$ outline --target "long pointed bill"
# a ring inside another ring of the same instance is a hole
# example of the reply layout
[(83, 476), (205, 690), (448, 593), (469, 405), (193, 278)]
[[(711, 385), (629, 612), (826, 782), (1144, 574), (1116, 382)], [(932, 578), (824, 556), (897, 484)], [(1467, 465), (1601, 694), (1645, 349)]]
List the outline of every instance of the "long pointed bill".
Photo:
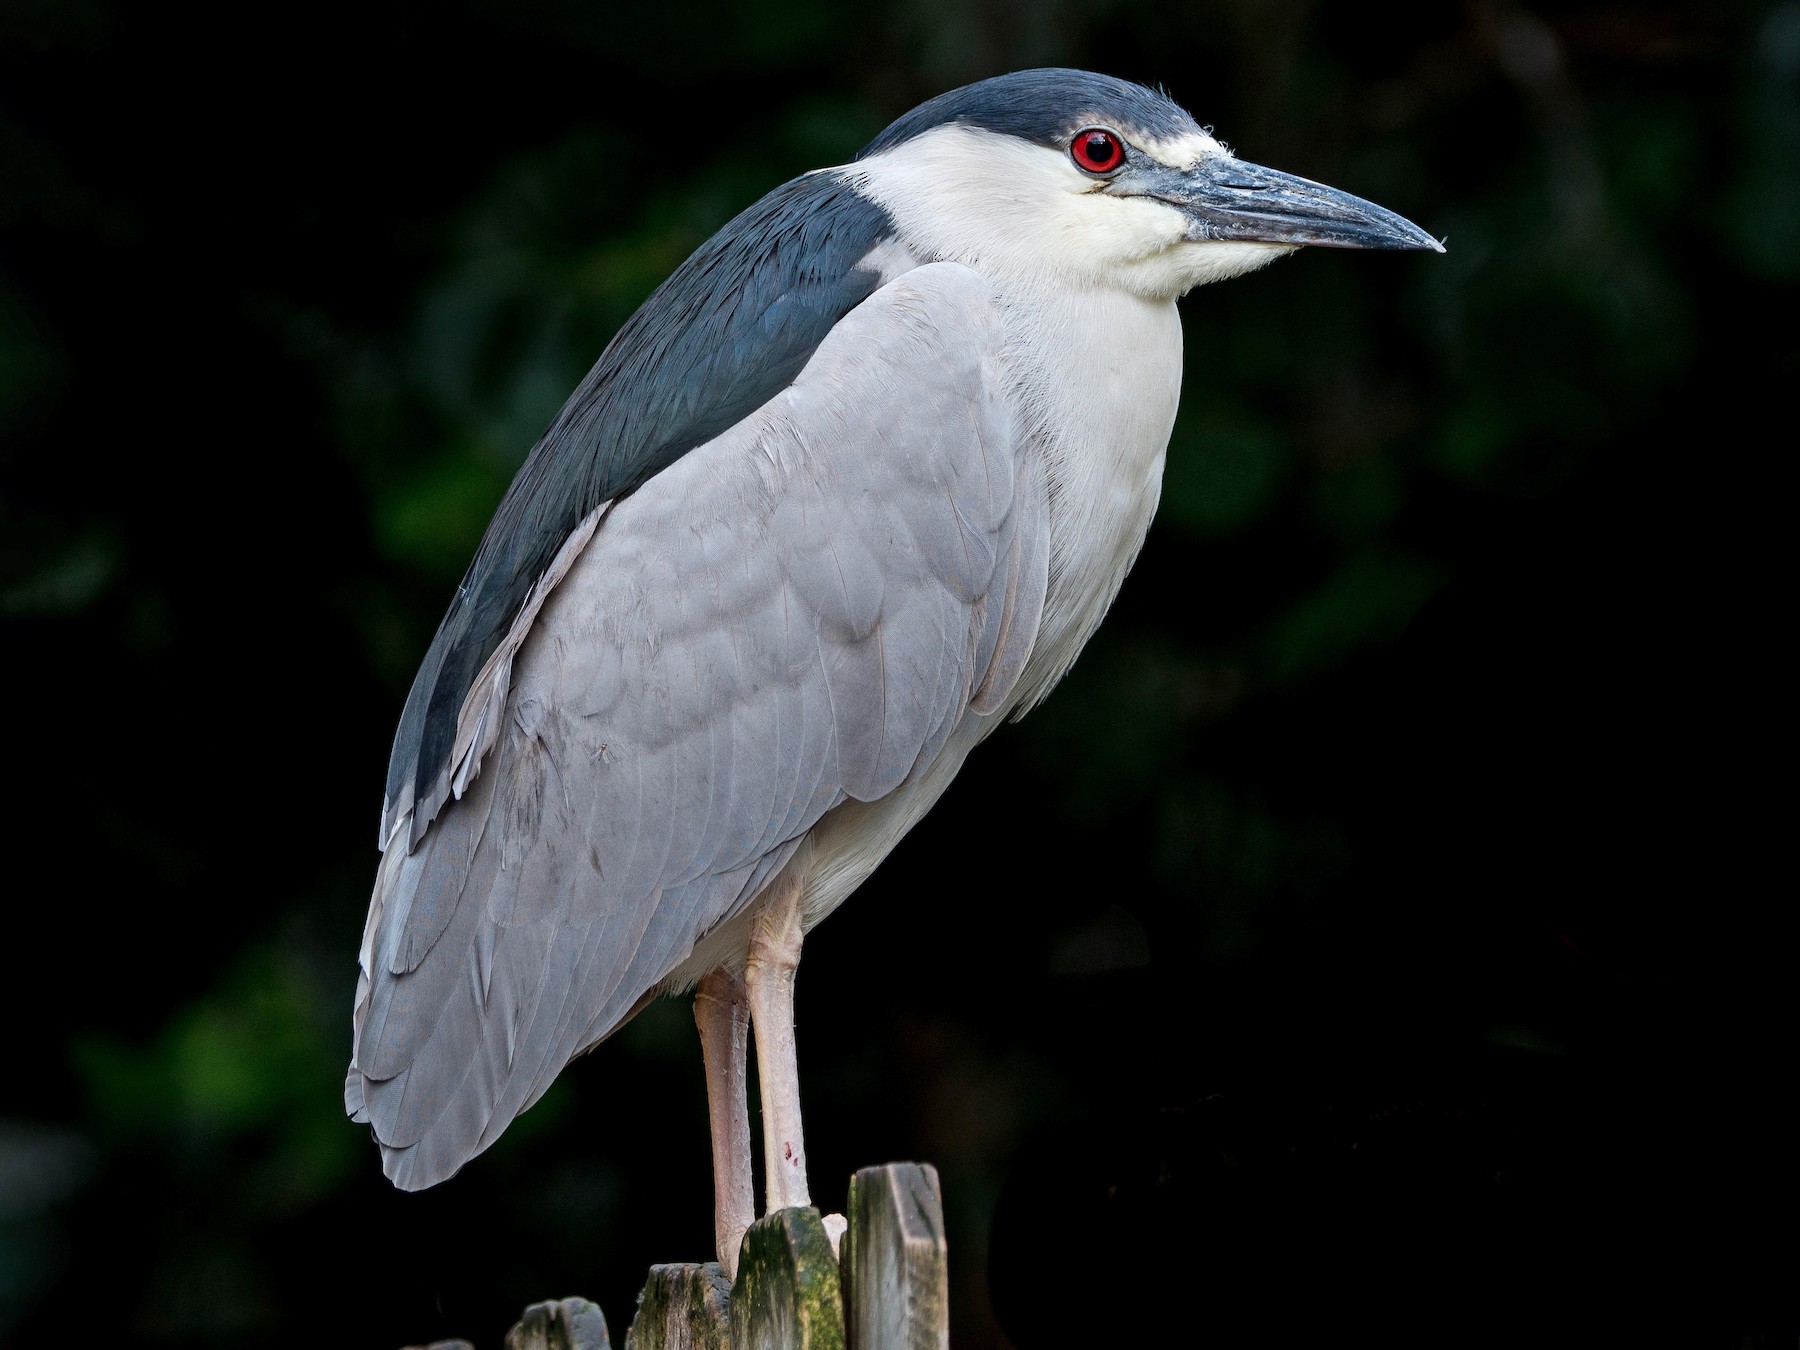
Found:
[(1231, 241), (1362, 249), (1445, 251), (1430, 234), (1397, 214), (1358, 197), (1312, 181), (1225, 156), (1204, 159), (1189, 170), (1161, 169), (1146, 193), (1179, 208), (1189, 217), (1189, 239), (1197, 241)]

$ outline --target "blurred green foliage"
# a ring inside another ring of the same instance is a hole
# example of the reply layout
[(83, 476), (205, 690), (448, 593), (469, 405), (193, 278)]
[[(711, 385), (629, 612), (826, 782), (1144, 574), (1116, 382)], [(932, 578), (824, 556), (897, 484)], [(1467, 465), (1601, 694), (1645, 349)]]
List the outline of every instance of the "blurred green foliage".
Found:
[(253, 1167), (237, 1179), (253, 1209), (277, 1214), (312, 1203), (317, 1195), (341, 1184), (362, 1155), (357, 1140), (343, 1129), (340, 1105), (318, 1090), (339, 1074), (339, 1017), (333, 1016), (337, 982), (292, 950), (259, 944), (239, 958), (204, 996), (185, 1006), (145, 1046), (118, 1036), (83, 1036), (70, 1047), (87, 1104), (86, 1118), (114, 1147), (155, 1149), (187, 1162), (197, 1176), (209, 1171), (217, 1154), (241, 1146), (258, 1156)]

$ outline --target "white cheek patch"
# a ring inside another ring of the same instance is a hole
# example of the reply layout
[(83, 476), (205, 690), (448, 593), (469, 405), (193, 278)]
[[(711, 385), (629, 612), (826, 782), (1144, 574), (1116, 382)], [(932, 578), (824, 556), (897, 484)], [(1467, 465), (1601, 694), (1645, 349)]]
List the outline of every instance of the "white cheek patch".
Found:
[(1164, 252), (1183, 241), (1187, 228), (1187, 217), (1168, 203), (1145, 197), (1125, 197), (1095, 194), (1086, 205), (1080, 219), (1073, 221), (1071, 232), (1089, 233), (1097, 250), (1122, 262), (1133, 262)]
[(1018, 273), (1070, 266), (1078, 252), (1092, 185), (1060, 152), (961, 124), (949, 123), (842, 170), (851, 183), (890, 213), (900, 237), (918, 256), (965, 262), (989, 274)]

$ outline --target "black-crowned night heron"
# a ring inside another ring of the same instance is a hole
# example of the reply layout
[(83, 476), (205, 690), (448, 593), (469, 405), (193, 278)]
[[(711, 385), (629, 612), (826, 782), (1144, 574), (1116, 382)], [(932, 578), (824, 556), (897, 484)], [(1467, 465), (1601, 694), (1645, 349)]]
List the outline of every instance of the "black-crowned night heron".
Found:
[(753, 1211), (744, 1063), (752, 1026), (761, 1073), (767, 1209), (808, 1204), (791, 1009), (801, 937), (848, 896), (942, 793), (976, 743), (1047, 695), (1094, 632), (1143, 541), (1156, 501), (1182, 373), (1178, 296), (1305, 246), (1437, 250), (1418, 227), (1367, 201), (1237, 159), (1165, 96), (1116, 79), (1064, 69), (1000, 76), (932, 99), (894, 122), (853, 161), (781, 185), (710, 238), (626, 323), (534, 448), (494, 518), (411, 687), (393, 750), (380, 835), (384, 850), (361, 948), (346, 1108), (374, 1128), (389, 1177), (408, 1190), (442, 1181), (491, 1144), (574, 1057), (606, 1038), (657, 993), (695, 989), (712, 1116), (719, 1256), (730, 1269)]

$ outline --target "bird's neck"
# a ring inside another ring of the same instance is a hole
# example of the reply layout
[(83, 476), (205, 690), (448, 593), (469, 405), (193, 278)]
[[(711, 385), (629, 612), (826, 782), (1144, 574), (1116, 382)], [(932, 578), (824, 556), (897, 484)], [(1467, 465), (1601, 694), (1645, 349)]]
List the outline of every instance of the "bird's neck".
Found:
[(1050, 492), (1050, 573), (1045, 615), (1034, 652), (1020, 687), (1020, 705), (1034, 704), (1062, 677), (1098, 626), (1141, 547), (1159, 499), (1164, 458), (1177, 407), (1182, 373), (1182, 335), (1176, 304), (1107, 289), (1014, 290), (999, 283), (1011, 338), (1010, 363), (1018, 384), (1019, 404), (1031, 421), (1031, 442), (1043, 456)]

